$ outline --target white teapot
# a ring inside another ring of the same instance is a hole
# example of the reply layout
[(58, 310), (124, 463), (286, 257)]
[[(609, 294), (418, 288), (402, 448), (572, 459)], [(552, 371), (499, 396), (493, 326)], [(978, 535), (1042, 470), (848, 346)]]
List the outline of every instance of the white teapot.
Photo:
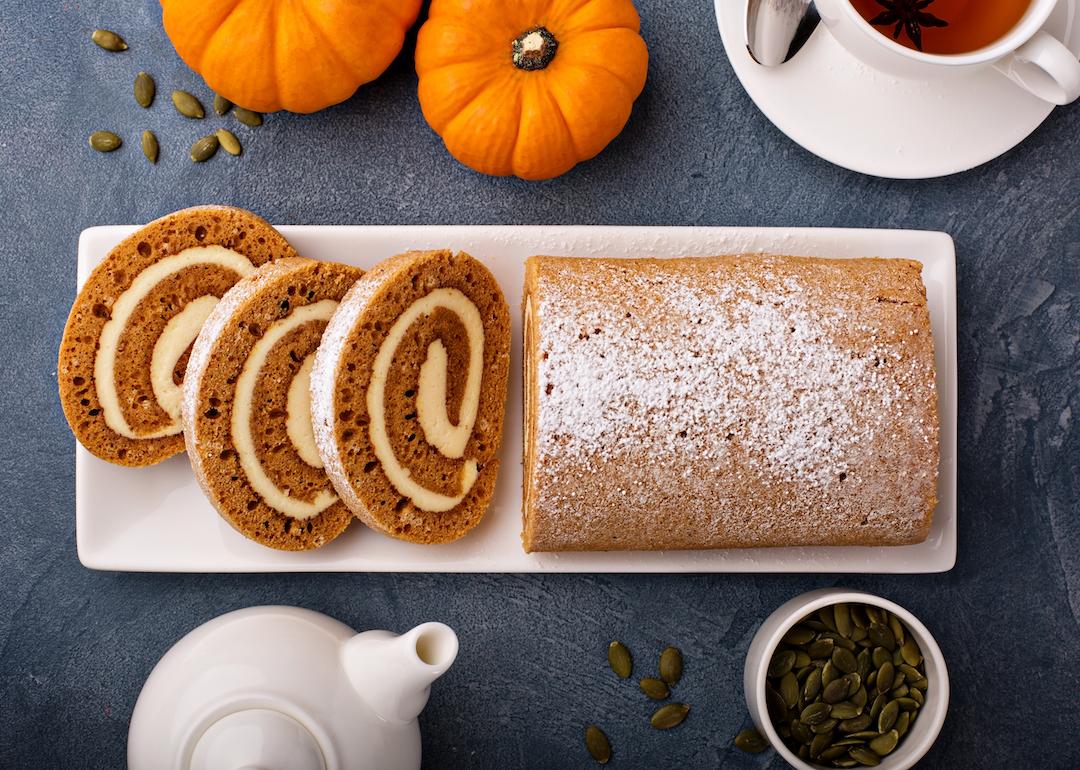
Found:
[(357, 633), (343, 623), (316, 612), (292, 607), (269, 606), (243, 609), (220, 616), (189, 633), (167, 652), (150, 674), (133, 710), (128, 737), (129, 770), (414, 770), (421, 765), (421, 743), (417, 717), (427, 702), (431, 683), (449, 668), (459, 651), (456, 634), (442, 623), (425, 623), (398, 637), (386, 630)]

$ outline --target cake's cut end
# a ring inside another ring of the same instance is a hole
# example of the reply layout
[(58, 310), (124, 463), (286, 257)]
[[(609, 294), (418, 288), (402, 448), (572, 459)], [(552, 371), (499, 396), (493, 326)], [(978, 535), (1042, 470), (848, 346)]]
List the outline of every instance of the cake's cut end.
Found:
[(314, 420), (317, 444), (338, 494), (365, 524), (393, 537), (417, 543), (443, 543), (459, 539), (480, 522), (492, 497), (498, 471), (509, 362), (510, 326), (508, 306), (496, 281), (484, 265), (467, 254), (444, 251), (409, 252), (390, 259), (369, 271), (346, 297), (331, 322), (315, 362), (312, 378)]

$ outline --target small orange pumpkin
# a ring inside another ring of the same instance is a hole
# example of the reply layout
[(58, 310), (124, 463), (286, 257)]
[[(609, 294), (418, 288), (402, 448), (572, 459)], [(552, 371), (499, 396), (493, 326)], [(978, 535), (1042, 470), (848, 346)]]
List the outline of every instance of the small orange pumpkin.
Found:
[(379, 77), (401, 50), (406, 32), (417, 18), (422, 0), (161, 0), (165, 30), (181, 58), (216, 92), (239, 105), (262, 113), (283, 109), (307, 114), (345, 100), (361, 85)]
[(416, 53), (420, 103), (425, 117), (456, 159), (475, 170), (492, 175), (512, 175), (531, 180), (549, 179), (598, 154), (624, 127), (647, 76), (648, 51), (639, 31), (639, 17), (631, 0), (432, 0), (428, 19), (420, 30)]

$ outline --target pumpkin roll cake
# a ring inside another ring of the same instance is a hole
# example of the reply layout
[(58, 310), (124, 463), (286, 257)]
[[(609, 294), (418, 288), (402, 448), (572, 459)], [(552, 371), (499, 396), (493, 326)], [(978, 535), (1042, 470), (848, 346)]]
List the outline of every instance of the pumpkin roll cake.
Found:
[(250, 539), (280, 550), (295, 551), (316, 548), (336, 538), (353, 519), (350, 512), (333, 491), (315, 444), (311, 421), (310, 379), (315, 351), (338, 304), (363, 271), (345, 265), (295, 258), (264, 265), (231, 289), (211, 313), (193, 347), (184, 384), (182, 416), (188, 455), (200, 486), (225, 520)]
[(264, 220), (246, 211), (227, 207), (209, 206), (181, 210), (146, 225), (114, 248), (88, 278), (74, 302), (63, 334), (58, 361), (58, 386), (65, 415), (78, 441), (99, 459), (126, 466), (150, 466), (184, 450), (180, 416), (182, 382), (191, 347), (204, 321), (223, 295), (239, 280), (273, 259), (297, 256), (286, 240)]
[(509, 362), (510, 331), (509, 310), (498, 284), (485, 266), (467, 254), (445, 251), (407, 252), (381, 263), (363, 276), (345, 298), (330, 322), (315, 361), (311, 382), (313, 420), (317, 445), (337, 493), (364, 523), (392, 537), (418, 543), (443, 543), (460, 538), (479, 523), (491, 500), (498, 471)]
[(902, 545), (926, 539), (935, 507), (939, 452), (933, 339), (920, 263), (904, 260), (810, 258), (746, 255), (661, 260), (534, 257), (527, 262), (524, 292), (524, 546), (527, 551), (644, 550), (813, 545)]

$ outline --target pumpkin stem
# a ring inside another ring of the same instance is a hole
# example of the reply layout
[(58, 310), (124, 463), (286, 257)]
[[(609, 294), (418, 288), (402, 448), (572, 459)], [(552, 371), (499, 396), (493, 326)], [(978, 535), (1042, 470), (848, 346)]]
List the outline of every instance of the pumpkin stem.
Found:
[(527, 30), (517, 37), (512, 43), (512, 60), (515, 66), (522, 70), (529, 71), (535, 71), (545, 69), (555, 56), (558, 48), (558, 41), (548, 29), (542, 26), (537, 26)]

